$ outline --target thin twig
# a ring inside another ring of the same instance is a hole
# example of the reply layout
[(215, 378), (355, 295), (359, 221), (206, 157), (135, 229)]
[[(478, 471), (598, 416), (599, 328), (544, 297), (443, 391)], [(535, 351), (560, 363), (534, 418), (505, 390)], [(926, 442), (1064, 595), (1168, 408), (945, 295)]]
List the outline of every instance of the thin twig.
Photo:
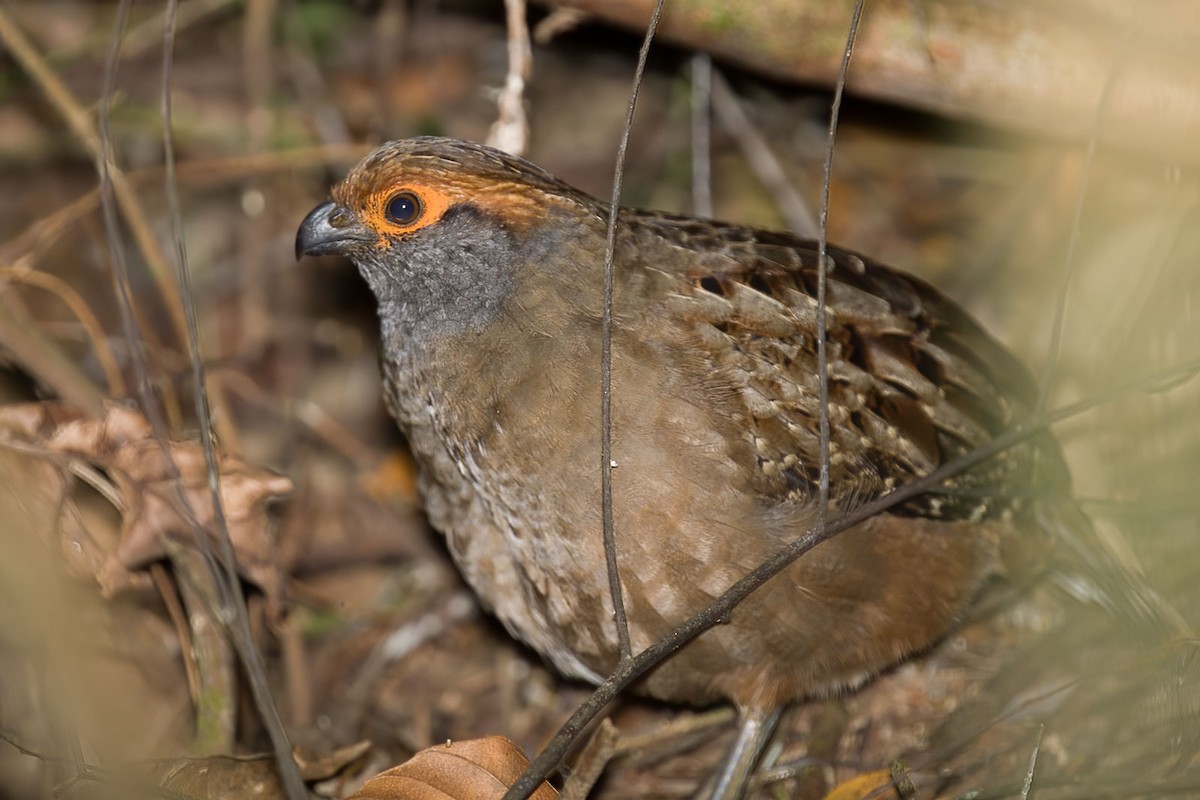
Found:
[(603, 719), (579, 755), (572, 773), (564, 784), (559, 800), (586, 800), (607, 766), (614, 756), (621, 734), (609, 719)]
[(220, 476), (213, 444), (213, 429), (205, 382), (205, 371), (199, 344), (199, 332), (194, 303), (186, 245), (176, 186), (172, 123), (172, 86), (175, 22), (178, 0), (169, 0), (164, 19), (164, 41), (162, 71), (163, 140), (165, 164), (165, 188), (173, 240), (176, 246), (177, 270), (186, 324), (186, 340), (191, 361), (194, 398), (213, 511), (213, 520), (224, 568), (224, 590), (220, 593), (223, 604), (221, 620), (226, 626), (244, 667), (253, 698), (272, 743), (277, 768), (288, 800), (305, 800), (307, 793), (301, 776), (292, 754), (291, 746), (271, 694), (264, 665), (253, 639), (237, 568), (237, 558), (230, 538), (220, 490)]
[(534, 27), (533, 34), (533, 41), (540, 45), (545, 45), (551, 42), (555, 37), (568, 32), (584, 24), (591, 18), (591, 14), (583, 10), (567, 6), (560, 6), (555, 8)]
[(738, 98), (719, 71), (714, 71), (712, 78), (712, 97), (713, 111), (719, 123), (737, 142), (743, 157), (758, 180), (771, 196), (787, 227), (798, 235), (810, 237), (816, 235), (818, 225), (809, 206), (789, 181), (780, 162), (742, 107)]
[(1052, 425), (1129, 394), (1151, 388), (1163, 381), (1193, 372), (1200, 366), (1200, 358), (1176, 366), (1169, 370), (1133, 381), (1048, 413), (1035, 414), (979, 448), (948, 461), (922, 478), (898, 488), (826, 523), (824, 528), (812, 527), (735, 583), (711, 604), (672, 630), (649, 647), (621, 663), (609, 678), (599, 685), (589, 698), (567, 721), (539, 756), (505, 794), (503, 800), (525, 800), (561, 762), (578, 735), (623, 691), (646, 672), (704, 632), (720, 623), (747, 596), (823, 541), (869, 520), (910, 499), (938, 489), (943, 482), (1042, 432)]
[(816, 336), (818, 360), (819, 402), (819, 444), (820, 462), (817, 525), (822, 527), (827, 517), (830, 489), (830, 467), (829, 372), (826, 318), (827, 268), (827, 228), (831, 179), (839, 116), (846, 79), (865, 0), (858, 0), (854, 9), (832, 101), (825, 162), (823, 172), (818, 234), (817, 285), (817, 332)]
[(618, 217), (625, 160), (639, 92), (644, 74), (649, 51), (666, 0), (658, 0), (653, 11), (639, 55), (622, 135), (617, 152), (606, 239), (604, 267), (604, 304), (602, 316), (601, 379), (601, 449), (602, 530), (608, 576), (621, 662), (631, 658), (631, 644), (618, 567), (612, 504), (612, 473), (615, 463), (612, 456), (611, 435), (612, 424), (611, 403), (612, 325), (615, 274), (614, 263)]
[(111, 112), (121, 40), (128, 18), (130, 0), (120, 0), (105, 69), (101, 100), (98, 112), (95, 148), (96, 166), (99, 176), (101, 209), (107, 240), (112, 270), (112, 278), (130, 363), (134, 371), (136, 386), (144, 413), (157, 431), (162, 429), (165, 440), (165, 427), (157, 413), (158, 404), (154, 400), (152, 383), (148, 372), (143, 340), (136, 321), (128, 267), (121, 241), (120, 227), (117, 215), (116, 169), (111, 156)]
[(728, 725), (736, 720), (736, 710), (731, 706), (719, 706), (712, 709), (694, 713), (685, 714), (656, 722), (636, 730), (622, 734), (613, 757), (637, 753), (653, 748), (674, 748), (673, 741), (693, 742), (698, 734), (711, 737), (714, 730)]
[(498, 117), (490, 129), (486, 141), (489, 145), (516, 155), (523, 155), (528, 147), (529, 127), (524, 105), (524, 90), (532, 69), (532, 54), (524, 0), (505, 0), (508, 56), (508, 68), (504, 86), (497, 99)]
[(188, 617), (173, 581), (166, 567), (160, 561), (149, 565), (150, 576), (158, 592), (181, 645), (182, 660), (190, 696), (194, 705), (198, 707), (201, 702), (200, 691), (201, 682), (197, 667), (195, 653), (191, 642), (192, 638), (188, 623)]
[(1021, 796), (1021, 800), (1029, 800), (1032, 792), (1034, 778), (1045, 728), (1044, 724), (1039, 726), (1038, 733), (1031, 753), (1027, 770), (1022, 787)]
[[(67, 469), (74, 477), (78, 478), (104, 498), (112, 507), (123, 514), (126, 510), (126, 505), (123, 497), (118, 489), (114, 485), (110, 477), (82, 458), (72, 457), (67, 460)], [(37, 451), (39, 456), (49, 458), (49, 454), (45, 450)]]

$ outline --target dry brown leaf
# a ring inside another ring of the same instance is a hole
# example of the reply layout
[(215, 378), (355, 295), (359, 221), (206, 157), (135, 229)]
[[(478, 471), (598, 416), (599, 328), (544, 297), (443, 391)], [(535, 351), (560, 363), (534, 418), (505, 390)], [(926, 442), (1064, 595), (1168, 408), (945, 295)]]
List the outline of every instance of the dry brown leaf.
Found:
[[(59, 496), (63, 510), (58, 531), (68, 564), (76, 573), (93, 574), (108, 594), (133, 581), (132, 571), (164, 556), (164, 536), (186, 541), (193, 537), (195, 527), (185, 514), (191, 513), (202, 528), (211, 531), (214, 517), (203, 450), (198, 441), (158, 441), (142, 413), (113, 403), (100, 420), (58, 403), (34, 403), (0, 407), (0, 442), (6, 441), (53, 456), (77, 459), (109, 474), (124, 507), (120, 538), (115, 548), (101, 548), (88, 534), (69, 495), (69, 483), (64, 463), (47, 469), (47, 488)], [(269, 502), (293, 491), (292, 481), (276, 472), (252, 466), (239, 457), (217, 450), (221, 497), (229, 532), (242, 573), (261, 588), (276, 605), (281, 598), (282, 580), (271, 541), (267, 507)]]
[[(347, 800), (498, 800), (529, 765), (528, 759), (515, 743), (503, 736), (490, 737), (435, 745), (419, 752), (406, 762), (388, 770), (367, 781), (363, 788)], [(559, 793), (544, 782), (531, 796), (531, 800), (553, 800)]]
[(869, 800), (867, 799), (894, 797), (895, 793), (889, 791), (894, 783), (893, 776), (889, 770), (878, 770), (867, 773), (861, 774), (839, 784), (835, 787), (825, 796), (824, 800)]

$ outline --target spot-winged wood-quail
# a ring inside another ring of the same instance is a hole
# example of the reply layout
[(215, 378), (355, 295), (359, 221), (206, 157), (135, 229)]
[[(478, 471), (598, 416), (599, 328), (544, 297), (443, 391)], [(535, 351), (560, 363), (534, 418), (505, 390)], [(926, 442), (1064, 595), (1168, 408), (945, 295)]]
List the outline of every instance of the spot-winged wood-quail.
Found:
[[(388, 143), (363, 160), (304, 221), (297, 236), (296, 255), (341, 254), (355, 263), (378, 299), (387, 405), (415, 452), (427, 511), (467, 580), (508, 629), (567, 675), (597, 683), (617, 664), (618, 647), (602, 546), (599, 455), (601, 313), (607, 206), (521, 159), (468, 142), (428, 137)], [(814, 522), (819, 468), (816, 318), (816, 243), (789, 235), (660, 213), (622, 209), (617, 225), (612, 355), (613, 506), (622, 589), (635, 653), (695, 613)], [(694, 704), (730, 700), (764, 731), (773, 711), (792, 700), (848, 689), (944, 637), (1027, 522), (1028, 489), (1066, 495), (1067, 476), (1053, 438), (1044, 434), (1012, 448), (947, 482), (822, 544), (748, 598), (727, 620), (678, 652), (641, 681), (638, 690), (663, 700)], [(849, 251), (829, 248), (827, 304), (831, 509), (834, 515), (919, 478), (948, 460), (987, 443), (1029, 412), (1035, 394), (1025, 370), (959, 307), (922, 281)]]

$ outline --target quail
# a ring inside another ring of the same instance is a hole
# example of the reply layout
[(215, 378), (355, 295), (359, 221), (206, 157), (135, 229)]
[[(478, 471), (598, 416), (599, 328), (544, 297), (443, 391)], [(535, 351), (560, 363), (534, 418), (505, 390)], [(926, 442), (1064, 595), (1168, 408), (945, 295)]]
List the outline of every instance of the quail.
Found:
[[(365, 158), (300, 225), (296, 256), (340, 254), (354, 263), (378, 299), (386, 404), (414, 451), (428, 515), (469, 583), (507, 629), (567, 676), (597, 683), (615, 667), (619, 654), (601, 536), (600, 446), (602, 287), (608, 206), (522, 159), (465, 141), (425, 137), (387, 143)], [(795, 236), (657, 212), (622, 209), (617, 219), (612, 330), (612, 479), (617, 558), (633, 649), (638, 652), (700, 609), (815, 522), (820, 464), (817, 352), (817, 244)], [(768, 733), (777, 709), (792, 701), (850, 689), (944, 637), (988, 578), (1002, 570), (1003, 555), (1031, 526), (1028, 490), (1066, 494), (1068, 477), (1052, 436), (1027, 440), (930, 491), (826, 541), (753, 594), (724, 623), (705, 633), (643, 678), (638, 691), (677, 704), (735, 703), (746, 740)], [(1030, 411), (1036, 393), (1024, 368), (957, 305), (923, 281), (850, 251), (829, 247), (827, 273), (830, 514), (851, 509), (990, 441)]]

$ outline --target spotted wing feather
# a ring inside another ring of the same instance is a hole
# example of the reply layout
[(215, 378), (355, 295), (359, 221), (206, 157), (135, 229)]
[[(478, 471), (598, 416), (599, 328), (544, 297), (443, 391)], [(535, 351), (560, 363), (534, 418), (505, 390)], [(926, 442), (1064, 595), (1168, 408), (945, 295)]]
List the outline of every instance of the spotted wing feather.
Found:
[[(846, 250), (830, 247), (827, 290), (831, 488), (836, 506), (848, 508), (924, 476), (948, 460), (984, 445), (1029, 414), (1035, 397), (1033, 383), (1023, 367), (957, 305), (920, 280)], [(630, 226), (695, 255), (668, 261), (684, 265), (676, 275), (675, 310), (691, 318), (713, 359), (740, 379), (762, 476), (775, 494), (815, 497), (820, 465), (816, 297), (818, 288), (817, 243), (792, 236), (653, 214), (640, 214)], [(1049, 437), (1010, 449), (958, 477), (939, 490), (910, 500), (898, 512), (944, 519), (989, 518), (1022, 505), (1035, 464), (1055, 481), (1065, 475), (1056, 446)]]

